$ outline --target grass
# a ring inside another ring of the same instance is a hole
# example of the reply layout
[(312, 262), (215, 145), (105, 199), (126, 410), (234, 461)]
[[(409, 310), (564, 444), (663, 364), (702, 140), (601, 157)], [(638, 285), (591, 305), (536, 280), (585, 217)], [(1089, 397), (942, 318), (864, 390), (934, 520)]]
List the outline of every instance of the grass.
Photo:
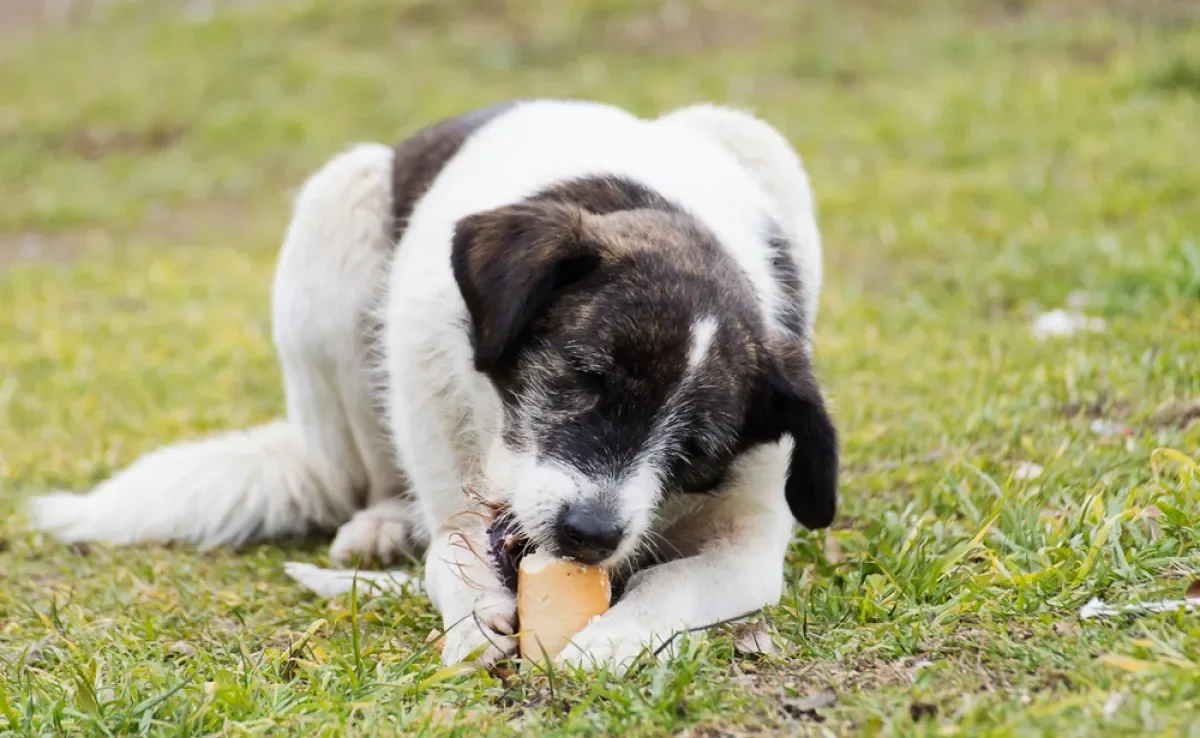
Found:
[[(1200, 424), (1187, 419), (1200, 392), (1200, 183), (1194, 162), (1200, 119), (1200, 15), (1188, 2), (1048, 0), (944, 2), (686, 3), (381, 0), (218, 2), (210, 17), (197, 2), (122, 2), (67, 25), (17, 28), (0, 43), (0, 562), (0, 733), (22, 735), (769, 735), (1195, 735), (1200, 721), (1200, 617), (1180, 614), (1080, 621), (1078, 608), (1095, 595), (1115, 604), (1178, 595), (1200, 572)], [(84, 489), (160, 443), (265, 420), (282, 411), (281, 393), (269, 337), (268, 286), (291, 195), (307, 173), (350, 141), (392, 140), (439, 116), (516, 95), (595, 96), (648, 114), (701, 98), (751, 106), (786, 132), (806, 159), (818, 192), (828, 265), (817, 352), (845, 441), (843, 516), (830, 534), (796, 536), (786, 599), (766, 614), (781, 648), (774, 658), (735, 654), (728, 631), (693, 637), (676, 659), (621, 680), (562, 674), (506, 684), (478, 672), (442, 669), (424, 639), (439, 622), (424, 598), (310, 598), (281, 573), (285, 559), (324, 560), (323, 543), (200, 553), (181, 547), (62, 546), (26, 530), (21, 501), (55, 487)], [(1032, 315), (1082, 298), (1108, 330), (1038, 343), (1029, 334)], [(805, 713), (795, 700), (831, 686), (835, 704)], [(1094, 421), (1124, 425), (1129, 435), (1096, 434)], [(1035, 479), (1016, 473), (1028, 462), (1045, 468)]]

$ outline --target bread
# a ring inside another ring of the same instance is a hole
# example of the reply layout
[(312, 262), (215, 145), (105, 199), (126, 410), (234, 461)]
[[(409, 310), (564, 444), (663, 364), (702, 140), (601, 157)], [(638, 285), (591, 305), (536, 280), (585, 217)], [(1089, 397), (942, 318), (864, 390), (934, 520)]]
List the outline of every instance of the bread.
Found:
[(556, 558), (543, 552), (534, 552), (521, 559), (518, 575), (517, 598), (519, 629), (519, 651), (522, 658), (539, 661), (557, 656), (575, 635), (593, 619), (609, 608), (611, 597), (611, 582), (605, 569)]

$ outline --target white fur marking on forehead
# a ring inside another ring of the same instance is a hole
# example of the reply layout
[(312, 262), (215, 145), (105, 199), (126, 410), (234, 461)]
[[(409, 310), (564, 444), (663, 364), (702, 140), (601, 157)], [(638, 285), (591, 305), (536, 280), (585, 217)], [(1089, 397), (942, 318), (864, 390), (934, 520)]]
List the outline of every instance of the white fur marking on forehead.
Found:
[(711, 316), (706, 316), (695, 322), (691, 327), (691, 344), (688, 359), (688, 368), (693, 369), (700, 365), (707, 356), (718, 328), (718, 324), (715, 318)]

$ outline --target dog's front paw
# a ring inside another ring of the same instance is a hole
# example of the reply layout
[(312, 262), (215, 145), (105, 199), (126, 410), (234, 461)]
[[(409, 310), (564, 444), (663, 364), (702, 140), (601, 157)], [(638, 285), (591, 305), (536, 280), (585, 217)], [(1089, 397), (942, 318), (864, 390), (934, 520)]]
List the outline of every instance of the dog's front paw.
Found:
[(356, 564), (366, 567), (391, 565), (411, 557), (414, 553), (410, 537), (410, 525), (406, 517), (389, 508), (383, 507), (373, 507), (360, 511), (339, 528), (331, 545), (329, 554), (332, 561), (341, 566)]
[(557, 661), (560, 665), (595, 670), (607, 670), (619, 675), (624, 673), (632, 663), (645, 653), (653, 656), (653, 636), (646, 626), (625, 618), (601, 616), (578, 633), (558, 656)]
[(516, 631), (517, 612), (515, 598), (506, 590), (486, 590), (475, 597), (472, 612), (452, 623), (448, 623), (442, 654), (443, 663), (447, 665), (461, 663), (473, 659), (485, 667), (514, 655), (517, 651), (518, 641), (515, 635)]

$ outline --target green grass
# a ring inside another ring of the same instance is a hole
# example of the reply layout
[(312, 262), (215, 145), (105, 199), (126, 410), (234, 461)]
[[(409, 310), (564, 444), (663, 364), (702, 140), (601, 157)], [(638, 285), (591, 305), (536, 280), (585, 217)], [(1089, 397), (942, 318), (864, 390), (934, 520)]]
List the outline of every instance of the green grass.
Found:
[[(896, 735), (1196, 735), (1200, 725), (1200, 615), (1080, 621), (1077, 609), (1094, 595), (1116, 603), (1180, 594), (1200, 570), (1200, 423), (1180, 421), (1200, 393), (1200, 73), (1200, 11), (1174, 0), (790, 3), (581, 3), (397, 0), (220, 2), (212, 19), (188, 23), (176, 2), (125, 2), (70, 26), (11, 32), (0, 46), (0, 336), (0, 733), (24, 735), (688, 735), (698, 738), (789, 733)], [(844, 437), (844, 508), (836, 531), (796, 538), (785, 600), (767, 613), (782, 654), (757, 660), (733, 653), (730, 633), (694, 637), (676, 660), (620, 680), (561, 674), (505, 685), (484, 674), (441, 670), (424, 639), (439, 622), (424, 598), (313, 599), (281, 574), (287, 558), (323, 561), (323, 544), (200, 553), (180, 547), (62, 546), (26, 530), (20, 503), (52, 488), (84, 489), (161, 443), (261, 421), (280, 413), (283, 399), (269, 337), (268, 286), (291, 195), (308, 172), (351, 141), (392, 140), (441, 115), (520, 94), (596, 97), (650, 113), (703, 98), (751, 106), (785, 132), (805, 157), (818, 193), (829, 268), (817, 340), (820, 367)], [(1109, 330), (1042, 343), (1030, 337), (1030, 318), (1081, 292)], [(788, 701), (829, 686), (838, 696), (816, 722)], [(1128, 425), (1129, 438), (1092, 433), (1094, 418)], [(53, 259), (33, 262), (17, 254), (32, 242)], [(1046, 468), (1037, 479), (1017, 479), (1023, 461)]]

